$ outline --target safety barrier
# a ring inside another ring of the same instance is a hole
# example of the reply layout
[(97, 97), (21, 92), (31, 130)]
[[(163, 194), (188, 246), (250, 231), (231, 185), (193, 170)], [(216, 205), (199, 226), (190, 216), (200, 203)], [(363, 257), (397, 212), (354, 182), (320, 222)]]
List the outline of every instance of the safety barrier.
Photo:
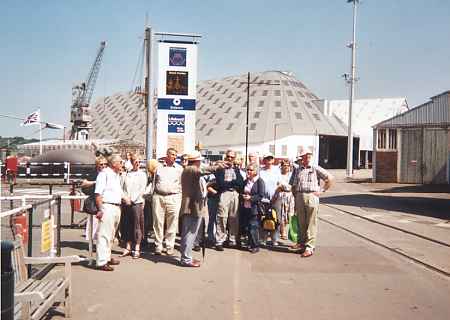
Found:
[[(32, 258), (33, 254), (33, 220), (37, 212), (38, 207), (48, 205), (48, 209), (44, 209), (44, 219), (41, 227), (46, 229), (41, 233), (47, 237), (41, 240), (41, 252), (48, 252), (50, 257), (59, 256), (61, 255), (61, 195), (53, 195), (39, 201), (34, 202), (31, 204), (27, 205), (0, 213), (1, 218), (11, 217), (10, 224), (14, 224), (12, 217), (18, 214), (25, 213), (27, 220), (27, 224), (12, 225), (15, 234), (19, 232), (26, 236), (22, 237), (27, 244), (27, 255)], [(17, 197), (0, 197), (0, 200), (12, 200)], [(31, 264), (28, 267), (28, 273), (31, 274)], [(56, 207), (56, 216), (54, 212)]]
[[(18, 167), (19, 171), (17, 176), (21, 178), (25, 178), (29, 179), (34, 178), (63, 178), (65, 183), (70, 183), (70, 180), (75, 178), (81, 179), (81, 178), (90, 176), (90, 173), (83, 172), (79, 172), (81, 168), (85, 168), (89, 169), (94, 167), (94, 164), (73, 163), (67, 162), (21, 162)], [(76, 173), (74, 168), (77, 168)]]
[[(33, 219), (32, 215), (36, 213), (37, 206), (45, 204), (45, 203), (56, 204), (57, 211), (56, 220), (56, 242), (55, 247), (56, 253), (59, 257), (61, 253), (61, 230), (63, 226), (61, 223), (61, 216), (62, 212), (61, 207), (63, 199), (71, 201), (76, 200), (83, 200), (87, 198), (87, 196), (56, 195), (25, 195), (21, 196), (10, 196), (0, 197), (0, 201), (4, 200), (9, 201), (20, 200), (23, 206), (0, 213), (0, 218), (11, 216), (25, 212), (28, 216), (28, 221), (27, 236), (30, 244), (33, 238), (32, 228), (33, 230)], [(93, 215), (87, 215), (91, 227), (90, 227), (88, 236), (89, 256), (90, 263), (94, 263), (93, 252), (93, 242), (94, 238), (93, 227)], [(31, 246), (28, 246), (28, 256), (32, 256)], [(26, 204), (26, 202), (32, 200), (39, 200), (38, 202), (34, 202), (31, 204)]]

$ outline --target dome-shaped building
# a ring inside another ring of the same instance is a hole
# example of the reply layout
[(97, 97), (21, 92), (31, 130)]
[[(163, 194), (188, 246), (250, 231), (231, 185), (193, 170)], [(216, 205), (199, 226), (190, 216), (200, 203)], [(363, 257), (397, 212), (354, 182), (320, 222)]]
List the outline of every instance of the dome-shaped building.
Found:
[[(321, 100), (290, 72), (272, 71), (258, 73), (252, 73), (250, 77), (248, 135), (248, 152), (256, 152), (260, 154), (271, 152), (277, 157), (295, 158), (301, 146), (308, 146), (314, 149), (320, 156), (316, 158), (323, 166), (337, 168), (345, 168), (347, 137), (347, 126), (334, 115), (328, 116), (323, 113)], [(196, 120), (197, 130), (197, 139), (209, 154), (224, 153), (229, 147), (243, 154), (245, 150), (247, 106), (247, 90), (248, 74), (229, 77), (218, 80), (212, 80), (201, 82), (198, 87)]]
[[(320, 164), (331, 168), (345, 168), (347, 137), (347, 127), (334, 115), (324, 115), (321, 100), (290, 72), (268, 71), (251, 74), (249, 95), (248, 148), (249, 152), (266, 153), (270, 151), (278, 157), (295, 158), (301, 146), (308, 146), (314, 149)], [(198, 84), (196, 108), (196, 140), (207, 155), (220, 155), (230, 148), (242, 154), (245, 152), (247, 106), (247, 74), (219, 79), (203, 81)], [(135, 93), (121, 93), (100, 99), (94, 104), (92, 137), (99, 139), (126, 139), (145, 144), (146, 111), (142, 101), (142, 97)], [(357, 156), (357, 144), (354, 149)]]

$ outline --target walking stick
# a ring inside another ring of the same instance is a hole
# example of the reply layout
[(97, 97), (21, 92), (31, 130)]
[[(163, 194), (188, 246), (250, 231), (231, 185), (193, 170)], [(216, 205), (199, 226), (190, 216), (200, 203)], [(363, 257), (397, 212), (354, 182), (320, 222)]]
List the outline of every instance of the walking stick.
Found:
[(206, 226), (205, 219), (206, 218), (202, 217), (202, 236), (203, 234), (202, 241), (202, 255), (203, 261), (203, 263), (205, 259), (206, 247), (206, 241), (205, 236)]

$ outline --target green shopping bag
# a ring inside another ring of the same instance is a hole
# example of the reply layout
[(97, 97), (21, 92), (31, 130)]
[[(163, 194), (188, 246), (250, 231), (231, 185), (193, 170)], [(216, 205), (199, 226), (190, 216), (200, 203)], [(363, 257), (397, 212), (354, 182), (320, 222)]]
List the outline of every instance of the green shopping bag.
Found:
[(299, 228), (298, 223), (298, 219), (296, 215), (294, 215), (289, 218), (289, 231), (288, 235), (289, 239), (290, 240), (295, 243), (297, 243), (298, 239)]

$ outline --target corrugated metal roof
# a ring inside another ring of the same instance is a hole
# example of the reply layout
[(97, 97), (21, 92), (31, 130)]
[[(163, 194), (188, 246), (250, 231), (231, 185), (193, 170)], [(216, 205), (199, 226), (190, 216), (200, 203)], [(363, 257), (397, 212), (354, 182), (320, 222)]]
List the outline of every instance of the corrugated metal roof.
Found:
[[(281, 138), (292, 135), (324, 135), (347, 136), (347, 127), (334, 117), (326, 116), (316, 104), (319, 98), (289, 72), (271, 71), (251, 74), (251, 82), (259, 83), (251, 85), (250, 92), (249, 143), (259, 143), (273, 140), (274, 126), (277, 125), (277, 137)], [(222, 79), (202, 81), (197, 85), (196, 119), (196, 140), (201, 142), (205, 147), (243, 144), (245, 140), (246, 107), (247, 95), (247, 74), (237, 76), (230, 76)], [(93, 107), (92, 138), (125, 139), (139, 142), (145, 142), (145, 127), (146, 113), (140, 96), (131, 92), (117, 94), (97, 100)]]
[[(347, 136), (347, 127), (335, 118), (325, 115), (314, 102), (319, 99), (304, 84), (294, 77), (292, 73), (277, 71), (268, 71), (259, 73), (252, 73), (250, 81), (258, 83), (250, 85), (249, 130), (249, 143), (261, 143), (273, 140), (274, 126), (277, 125), (277, 138), (295, 135), (324, 135)], [(205, 81), (201, 82), (198, 87), (197, 106), (197, 139), (206, 147), (229, 145), (239, 145), (245, 143), (246, 104), (247, 98), (247, 74), (228, 77), (222, 79)]]
[(450, 91), (446, 91), (431, 98), (431, 100), (408, 111), (396, 116), (374, 125), (374, 128), (404, 127), (443, 125), (450, 125)]

